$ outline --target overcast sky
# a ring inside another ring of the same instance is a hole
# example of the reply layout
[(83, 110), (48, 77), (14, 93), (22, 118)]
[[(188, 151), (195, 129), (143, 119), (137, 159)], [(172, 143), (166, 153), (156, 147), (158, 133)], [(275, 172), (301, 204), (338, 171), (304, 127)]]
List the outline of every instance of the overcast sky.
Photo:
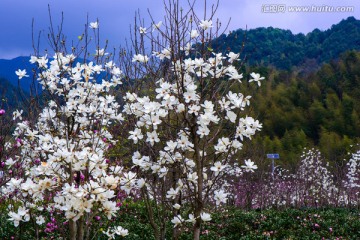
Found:
[[(46, 32), (49, 26), (48, 3), (50, 5), (54, 22), (58, 25), (62, 11), (64, 15), (64, 33), (68, 36), (68, 40), (76, 39), (83, 31), (88, 14), (90, 23), (98, 18), (100, 23), (101, 37), (110, 40), (109, 47), (119, 47), (129, 35), (129, 27), (133, 22), (135, 12), (138, 8), (143, 15), (147, 15), (147, 9), (150, 10), (156, 21), (162, 20), (164, 13), (163, 0), (45, 0), (0, 0), (0, 59), (9, 59), (19, 56), (28, 56), (32, 53), (31, 28), (33, 18), (35, 32), (41, 31)], [(223, 22), (227, 22), (231, 16), (230, 30), (271, 26), (284, 29), (289, 29), (294, 33), (307, 33), (316, 28), (326, 30), (341, 20), (351, 16), (360, 19), (360, 0), (354, 0), (230, 0), (220, 0), (220, 5), (216, 16)], [(313, 7), (313, 12), (291, 12), (291, 6)], [(341, 8), (342, 12), (330, 12), (328, 7), (353, 7), (349, 10)], [(197, 0), (196, 8), (201, 12), (204, 0)], [(187, 5), (187, 0), (179, 0), (182, 4)], [(279, 4), (285, 7), (284, 10), (278, 9)], [(208, 0), (208, 6), (215, 1)], [(44, 38), (41, 45), (45, 44)]]

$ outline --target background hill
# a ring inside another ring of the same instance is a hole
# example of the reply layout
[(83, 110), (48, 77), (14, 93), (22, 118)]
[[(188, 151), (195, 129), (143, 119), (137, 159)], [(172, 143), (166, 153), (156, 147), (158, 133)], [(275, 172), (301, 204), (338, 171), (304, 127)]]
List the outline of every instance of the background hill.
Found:
[(301, 67), (308, 72), (315, 69), (324, 62), (339, 58), (340, 53), (350, 50), (360, 50), (360, 21), (350, 17), (334, 25), (330, 29), (323, 31), (316, 29), (306, 35), (302, 34), (294, 34), (289, 30), (285, 30), (271, 27), (265, 28), (259, 28), (248, 30), (239, 29), (227, 35), (224, 34), (212, 42), (212, 48), (225, 52), (229, 50), (235, 52), (242, 52), (242, 59), (246, 58), (246, 63), (250, 65), (258, 65), (273, 66), (279, 69), (289, 69), (295, 67)]
[(261, 87), (244, 84), (240, 87), (242, 92), (253, 96), (252, 103), (252, 115), (258, 114), (258, 118), (263, 124), (263, 129), (249, 147), (248, 151), (244, 151), (245, 157), (259, 158), (267, 153), (277, 152), (282, 156), (281, 162), (290, 168), (296, 166), (296, 162), (304, 147), (310, 148), (316, 146), (333, 165), (333, 167), (342, 167), (348, 157), (348, 152), (353, 152), (352, 146), (356, 148), (360, 141), (360, 51), (349, 51), (340, 55), (339, 59), (324, 63), (318, 70), (306, 75), (293, 70), (281, 70), (271, 67), (243, 67), (246, 74), (253, 71), (261, 73), (266, 79)]

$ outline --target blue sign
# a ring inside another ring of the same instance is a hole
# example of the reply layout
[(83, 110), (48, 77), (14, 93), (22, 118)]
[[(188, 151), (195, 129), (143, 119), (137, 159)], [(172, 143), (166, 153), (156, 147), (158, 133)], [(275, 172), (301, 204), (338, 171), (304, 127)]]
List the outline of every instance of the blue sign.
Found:
[(272, 159), (279, 159), (279, 154), (267, 154), (267, 158)]

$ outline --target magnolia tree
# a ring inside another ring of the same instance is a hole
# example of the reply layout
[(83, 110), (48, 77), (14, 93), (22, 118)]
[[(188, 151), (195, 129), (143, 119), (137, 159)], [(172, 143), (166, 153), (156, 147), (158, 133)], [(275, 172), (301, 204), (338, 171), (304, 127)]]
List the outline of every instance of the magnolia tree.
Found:
[[(150, 221), (157, 239), (165, 239), (165, 231), (166, 221), (170, 220), (174, 225), (173, 238), (177, 239), (182, 228), (192, 226), (194, 239), (199, 239), (202, 222), (211, 221), (211, 214), (213, 207), (225, 203), (228, 198), (227, 188), (230, 182), (228, 180), (240, 175), (245, 171), (252, 171), (257, 168), (251, 160), (246, 160), (242, 168), (237, 163), (242, 159), (237, 159), (237, 152), (241, 150), (244, 139), (250, 139), (262, 126), (258, 121), (246, 115), (245, 110), (249, 106), (251, 97), (235, 91), (243, 79), (243, 75), (235, 67), (239, 59), (239, 54), (230, 52), (225, 55), (214, 52), (211, 48), (211, 41), (218, 26), (213, 24), (214, 8), (209, 16), (201, 19), (194, 13), (192, 4), (187, 11), (181, 9), (177, 1), (170, 1), (165, 8), (167, 13), (164, 21), (153, 22), (152, 30), (145, 26), (136, 26), (135, 50), (132, 60), (137, 70), (141, 69), (145, 73), (140, 81), (147, 87), (137, 91), (128, 91), (124, 97), (124, 106), (123, 113), (130, 130), (126, 138), (130, 141), (133, 152), (131, 159), (133, 167), (142, 178), (146, 179), (145, 187), (140, 190), (146, 203)], [(263, 79), (259, 74), (252, 73), (249, 82), (255, 82), (260, 86)], [(154, 66), (159, 66), (156, 72)], [(148, 53), (145, 46), (149, 46)]]
[(292, 197), (292, 204), (298, 204), (298, 201), (302, 201), (302, 204), (306, 205), (315, 206), (328, 204), (332, 204), (336, 202), (334, 198), (338, 195), (338, 189), (334, 183), (333, 176), (328, 169), (330, 164), (324, 162), (324, 161), (319, 150), (313, 149), (306, 150), (305, 149), (301, 157), (301, 164), (297, 172), (296, 176), (297, 182), (298, 180), (297, 186), (296, 195)]
[[(89, 239), (94, 231), (98, 233), (98, 229), (91, 229), (91, 223), (96, 220), (103, 219), (111, 219), (119, 209), (122, 200), (117, 193), (124, 192), (128, 193), (134, 188), (143, 187), (144, 181), (135, 179), (135, 173), (128, 171), (124, 171), (120, 161), (110, 161), (106, 156), (107, 151), (116, 143), (108, 129), (112, 124), (121, 122), (123, 118), (119, 109), (119, 105), (109, 91), (121, 83), (121, 70), (110, 61), (105, 65), (98, 65), (92, 62), (80, 64), (75, 62), (75, 58), (73, 54), (65, 55), (57, 52), (51, 61), (46, 57), (31, 57), (31, 62), (37, 65), (39, 70), (38, 79), (44, 90), (52, 97), (37, 119), (36, 123), (32, 124), (25, 120), (18, 123), (13, 135), (21, 152), (6, 163), (21, 169), (25, 172), (24, 177), (12, 178), (1, 190), (2, 194), (9, 197), (11, 201), (8, 215), (15, 226), (33, 219), (48, 232), (63, 225), (68, 227), (69, 239)], [(111, 239), (116, 235), (127, 236), (127, 230), (118, 226), (103, 232)], [(109, 80), (97, 81), (97, 74), (109, 75)], [(26, 75), (26, 71), (16, 71), (20, 79)], [(20, 112), (16, 112), (13, 118), (21, 118)], [(54, 221), (58, 215), (59, 222)]]
[(348, 171), (346, 175), (346, 178), (344, 182), (345, 189), (347, 190), (348, 196), (348, 203), (351, 205), (355, 205), (359, 204), (360, 186), (360, 151), (356, 151), (358, 152), (352, 154), (350, 159), (348, 163), (347, 162)]

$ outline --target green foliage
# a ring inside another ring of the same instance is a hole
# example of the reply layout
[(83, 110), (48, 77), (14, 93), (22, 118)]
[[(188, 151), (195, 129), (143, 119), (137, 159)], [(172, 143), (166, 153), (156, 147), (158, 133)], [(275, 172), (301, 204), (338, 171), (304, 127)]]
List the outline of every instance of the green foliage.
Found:
[(124, 204), (121, 208), (120, 212), (118, 216), (114, 221), (114, 226), (119, 225), (129, 230), (129, 235), (124, 239), (131, 240), (137, 240), (144, 239), (145, 235), (147, 239), (151, 240), (155, 239), (151, 225), (150, 226), (146, 208), (145, 203), (140, 201), (136, 202), (129, 201)]
[[(202, 234), (200, 239), (205, 240), (211, 240), (270, 239), (334, 239), (342, 237), (342, 239), (360, 239), (360, 223), (359, 219), (360, 213), (359, 209), (335, 208), (323, 208), (317, 209), (311, 208), (279, 210), (273, 209), (244, 211), (238, 208), (216, 209), (212, 214), (212, 220), (204, 224), (201, 230)], [(129, 202), (122, 206), (117, 218), (110, 225), (119, 225), (129, 230), (129, 235), (122, 239), (131, 240), (154, 239), (152, 229), (147, 218), (146, 208), (144, 202), (139, 201), (135, 202)], [(0, 218), (0, 235), (1, 239), (9, 239), (13, 237), (20, 240), (25, 239), (29, 240), (36, 239), (35, 235), (34, 225), (30, 223), (24, 223), (18, 228), (13, 227), (10, 222), (6, 220), (7, 216), (1, 213)], [(188, 240), (192, 239), (191, 231), (192, 229), (190, 223), (184, 227), (179, 237), (180, 240)], [(171, 239), (173, 229), (172, 224), (168, 221), (166, 239)], [(56, 238), (56, 234), (43, 235), (43, 239), (48, 239), (52, 236)], [(105, 235), (98, 235), (96, 239), (106, 239)], [(99, 228), (99, 232), (103, 229)]]
[(303, 148), (317, 146), (331, 165), (338, 166), (342, 164), (343, 159), (347, 158), (350, 146), (359, 143), (360, 131), (360, 52), (352, 51), (342, 54), (340, 59), (326, 64), (317, 71), (306, 75), (293, 71), (278, 70), (268, 67), (245, 68), (246, 72), (250, 72), (261, 69), (267, 76), (260, 89), (260, 93), (254, 94), (251, 84), (243, 92), (253, 96), (252, 107), (251, 111), (256, 113), (260, 122), (264, 124), (261, 132), (249, 146), (245, 145), (242, 157), (252, 158), (259, 164), (266, 154), (275, 152), (280, 154), (280, 159), (276, 164), (289, 169), (294, 169), (296, 165)]
[[(289, 70), (295, 66), (304, 66), (310, 70), (314, 70), (324, 62), (328, 62), (332, 59), (336, 59), (342, 53), (349, 50), (360, 50), (360, 21), (352, 17), (345, 19), (324, 32), (316, 29), (305, 35), (301, 33), (297, 34), (293, 34), (290, 30), (285, 30), (271, 27), (265, 28), (263, 27), (254, 29), (246, 30), (239, 29), (231, 32), (227, 35), (223, 34), (212, 42), (212, 48), (222, 51), (230, 50), (234, 52), (242, 52), (242, 56), (246, 56), (246, 62), (250, 65), (257, 65), (274, 66), (278, 69), (285, 69)], [(311, 65), (307, 64), (310, 62), (314, 63)]]

